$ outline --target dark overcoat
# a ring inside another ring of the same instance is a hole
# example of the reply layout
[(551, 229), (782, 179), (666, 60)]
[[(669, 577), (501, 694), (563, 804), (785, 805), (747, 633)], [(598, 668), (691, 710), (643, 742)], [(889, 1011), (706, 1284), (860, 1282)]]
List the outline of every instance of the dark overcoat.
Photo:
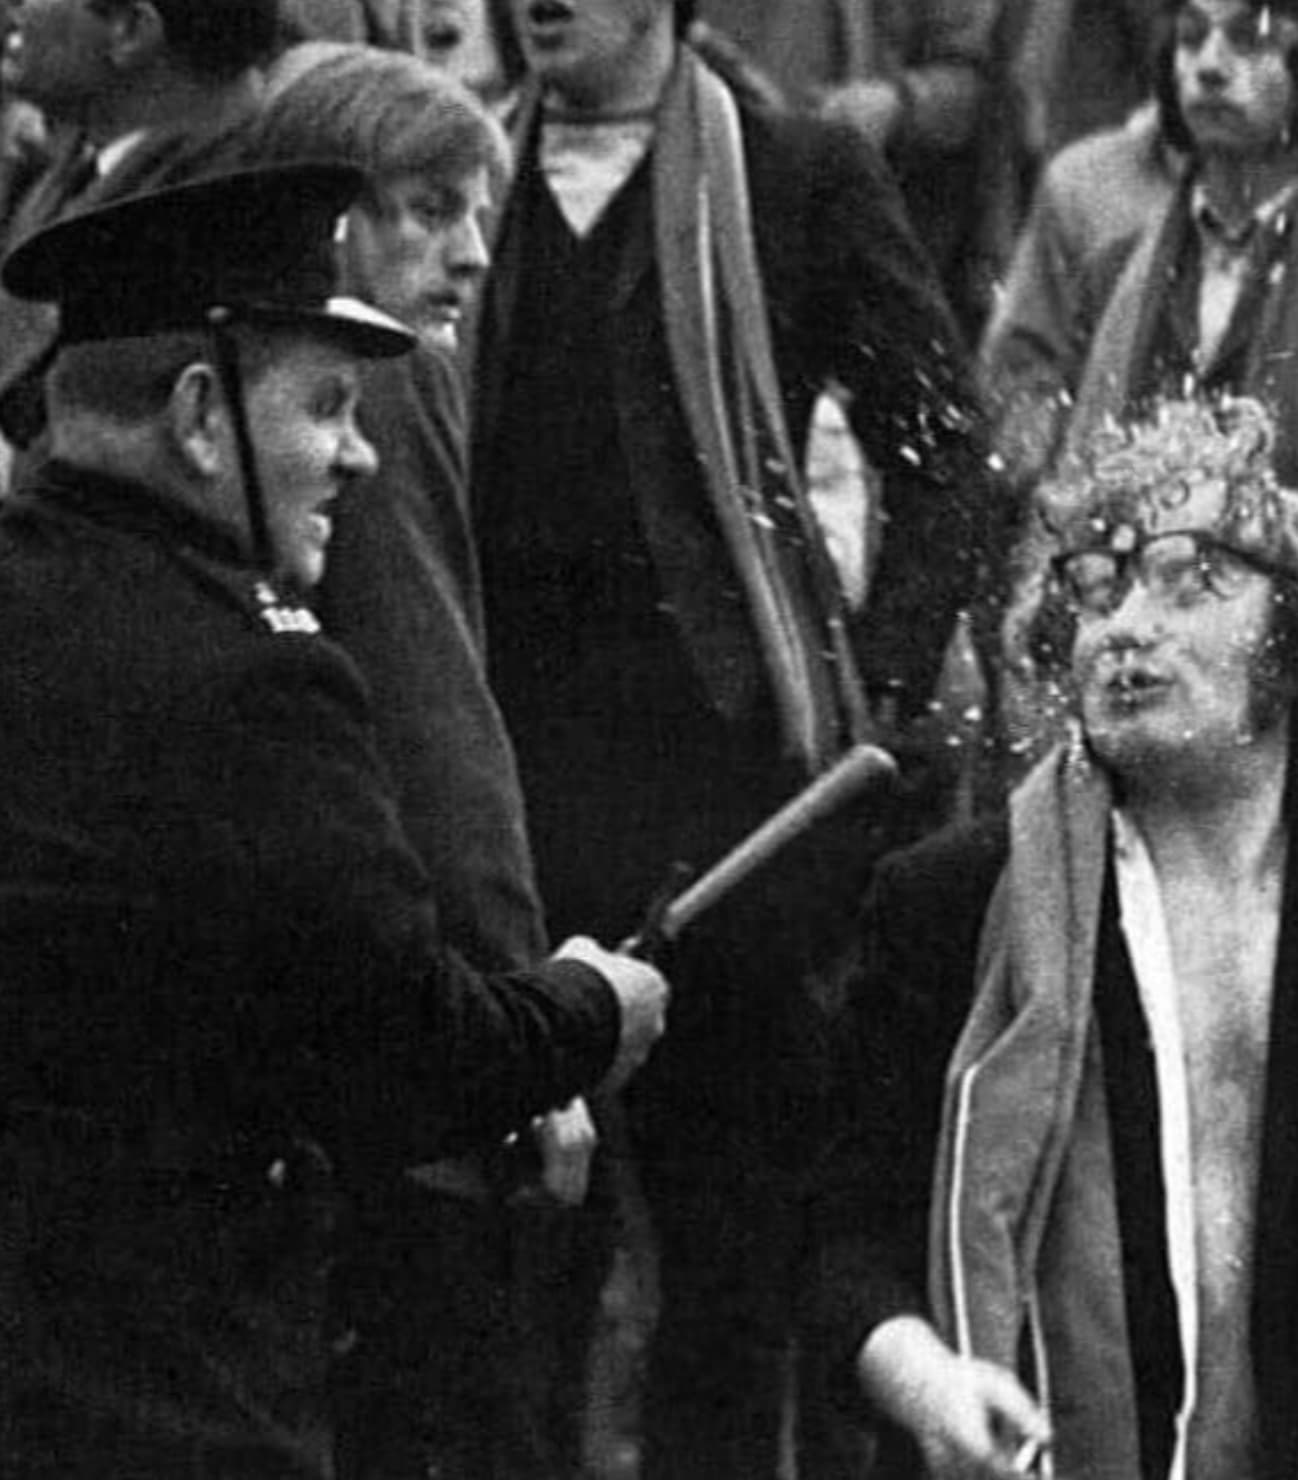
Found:
[(323, 1401), (327, 1362), (327, 1290), (349, 1201), (406, 1165), (497, 1134), (600, 1080), (617, 1042), (617, 1003), (599, 976), (572, 962), (506, 978), (483, 978), (443, 945), (426, 872), (405, 836), (375, 742), (365, 685), (351, 659), (317, 632), (314, 618), (239, 563), (220, 531), (141, 490), (50, 463), (0, 517), (0, 675), (7, 708), (0, 734), (0, 1093), (4, 1129), (0, 1251), (0, 1467), (7, 1476), (331, 1475)]
[(369, 685), (381, 752), (392, 774), (407, 835), (432, 877), (445, 935), (467, 959), (480, 967), (503, 970), (538, 960), (547, 946), (541, 906), (536, 894), (513, 752), (487, 681), (480, 581), (467, 504), (463, 391), (456, 369), (438, 353), (421, 347), (401, 359), (365, 367), (360, 417), (362, 429), (379, 454), (379, 470), (356, 497), (342, 501), (335, 514), (325, 574), (312, 599), (325, 629), (359, 665)]

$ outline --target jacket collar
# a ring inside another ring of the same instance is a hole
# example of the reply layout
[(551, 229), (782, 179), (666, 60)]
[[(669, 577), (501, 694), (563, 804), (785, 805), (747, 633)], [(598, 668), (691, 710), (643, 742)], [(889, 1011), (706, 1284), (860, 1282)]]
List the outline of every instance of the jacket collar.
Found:
[(192, 549), (223, 563), (253, 567), (252, 558), (234, 532), (212, 519), (138, 481), (124, 479), (53, 458), (40, 467), (15, 494), (14, 507), (52, 506), (98, 525), (151, 540), (170, 547)]

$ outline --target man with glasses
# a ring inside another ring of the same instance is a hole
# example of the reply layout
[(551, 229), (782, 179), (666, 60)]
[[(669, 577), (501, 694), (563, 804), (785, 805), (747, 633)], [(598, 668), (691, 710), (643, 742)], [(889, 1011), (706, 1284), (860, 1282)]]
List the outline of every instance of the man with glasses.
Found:
[(825, 1198), (816, 1310), (825, 1353), (855, 1370), (860, 1388), (938, 1478), (1056, 1473), (1074, 1480), (1122, 1477), (1251, 1480), (1296, 1473), (1298, 1424), (1292, 1384), (1298, 1368), (1298, 1100), (1291, 1060), (1298, 1037), (1298, 871), (1286, 867), (1293, 808), (1291, 718), (1298, 674), (1298, 492), (1280, 486), (1272, 470), (1274, 425), (1256, 401), (1166, 404), (1150, 423), (1108, 430), (1044, 492), (1037, 618), (1068, 631), (1076, 732), (1029, 775), (1004, 816), (929, 840), (882, 865), (867, 916), (858, 1120), (871, 1180)]

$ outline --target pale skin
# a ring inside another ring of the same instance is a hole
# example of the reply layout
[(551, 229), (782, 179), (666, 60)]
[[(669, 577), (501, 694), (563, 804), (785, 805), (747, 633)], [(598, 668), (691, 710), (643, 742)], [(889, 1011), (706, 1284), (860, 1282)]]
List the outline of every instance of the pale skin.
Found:
[(1197, 1367), (1198, 1393), (1189, 1449), (1191, 1477), (1229, 1474), (1241, 1480), (1257, 1473), (1251, 1439), (1256, 1430), (1256, 1403), (1248, 1346), (1256, 1204), (1266, 1062), (1285, 852), (1281, 814), (1283, 764), (1272, 781), (1229, 813), (1172, 819), (1140, 809), (1135, 815), (1149, 843), (1162, 888), (1179, 994), (1191, 1112), (1191, 1151), (1195, 1172), (1194, 1204), (1202, 1339)]
[[(1256, 703), (1256, 657), (1272, 621), (1272, 586), (1269, 577), (1250, 570), (1229, 595), (1180, 606), (1135, 582), (1111, 613), (1080, 615), (1074, 658), (1084, 725), (1095, 754), (1120, 783), (1123, 807), (1146, 843), (1158, 880), (1170, 942), (1186, 1061), (1200, 1317), (1197, 1400), (1187, 1450), (1187, 1480), (1248, 1479), (1255, 1474), (1256, 1411), (1248, 1348), (1256, 1197), (1269, 1024), (1285, 862), (1283, 799), (1289, 747), (1288, 700), (1268, 705)], [(1021, 1473), (1033, 1446), (1050, 1442), (1049, 1419), (1011, 1372), (953, 1352), (923, 1320), (907, 1315), (885, 1322), (872, 1333), (857, 1356), (858, 1376), (871, 1399), (915, 1436), (934, 1480), (1004, 1480)]]

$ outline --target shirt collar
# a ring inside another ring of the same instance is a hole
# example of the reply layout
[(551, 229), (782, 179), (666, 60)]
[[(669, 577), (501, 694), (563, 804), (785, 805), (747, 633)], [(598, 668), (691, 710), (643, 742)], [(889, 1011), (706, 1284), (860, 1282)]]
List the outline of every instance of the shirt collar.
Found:
[(1245, 221), (1237, 225), (1228, 223), (1211, 203), (1202, 180), (1195, 181), (1191, 190), (1191, 214), (1201, 238), (1219, 249), (1241, 252), (1247, 248), (1259, 230), (1271, 227), (1281, 228), (1283, 214), (1298, 190), (1298, 178), (1287, 182), (1257, 205)]
[(145, 129), (139, 128), (118, 136), (97, 150), (95, 157), (95, 167), (97, 175), (102, 178), (115, 169), (145, 136)]

